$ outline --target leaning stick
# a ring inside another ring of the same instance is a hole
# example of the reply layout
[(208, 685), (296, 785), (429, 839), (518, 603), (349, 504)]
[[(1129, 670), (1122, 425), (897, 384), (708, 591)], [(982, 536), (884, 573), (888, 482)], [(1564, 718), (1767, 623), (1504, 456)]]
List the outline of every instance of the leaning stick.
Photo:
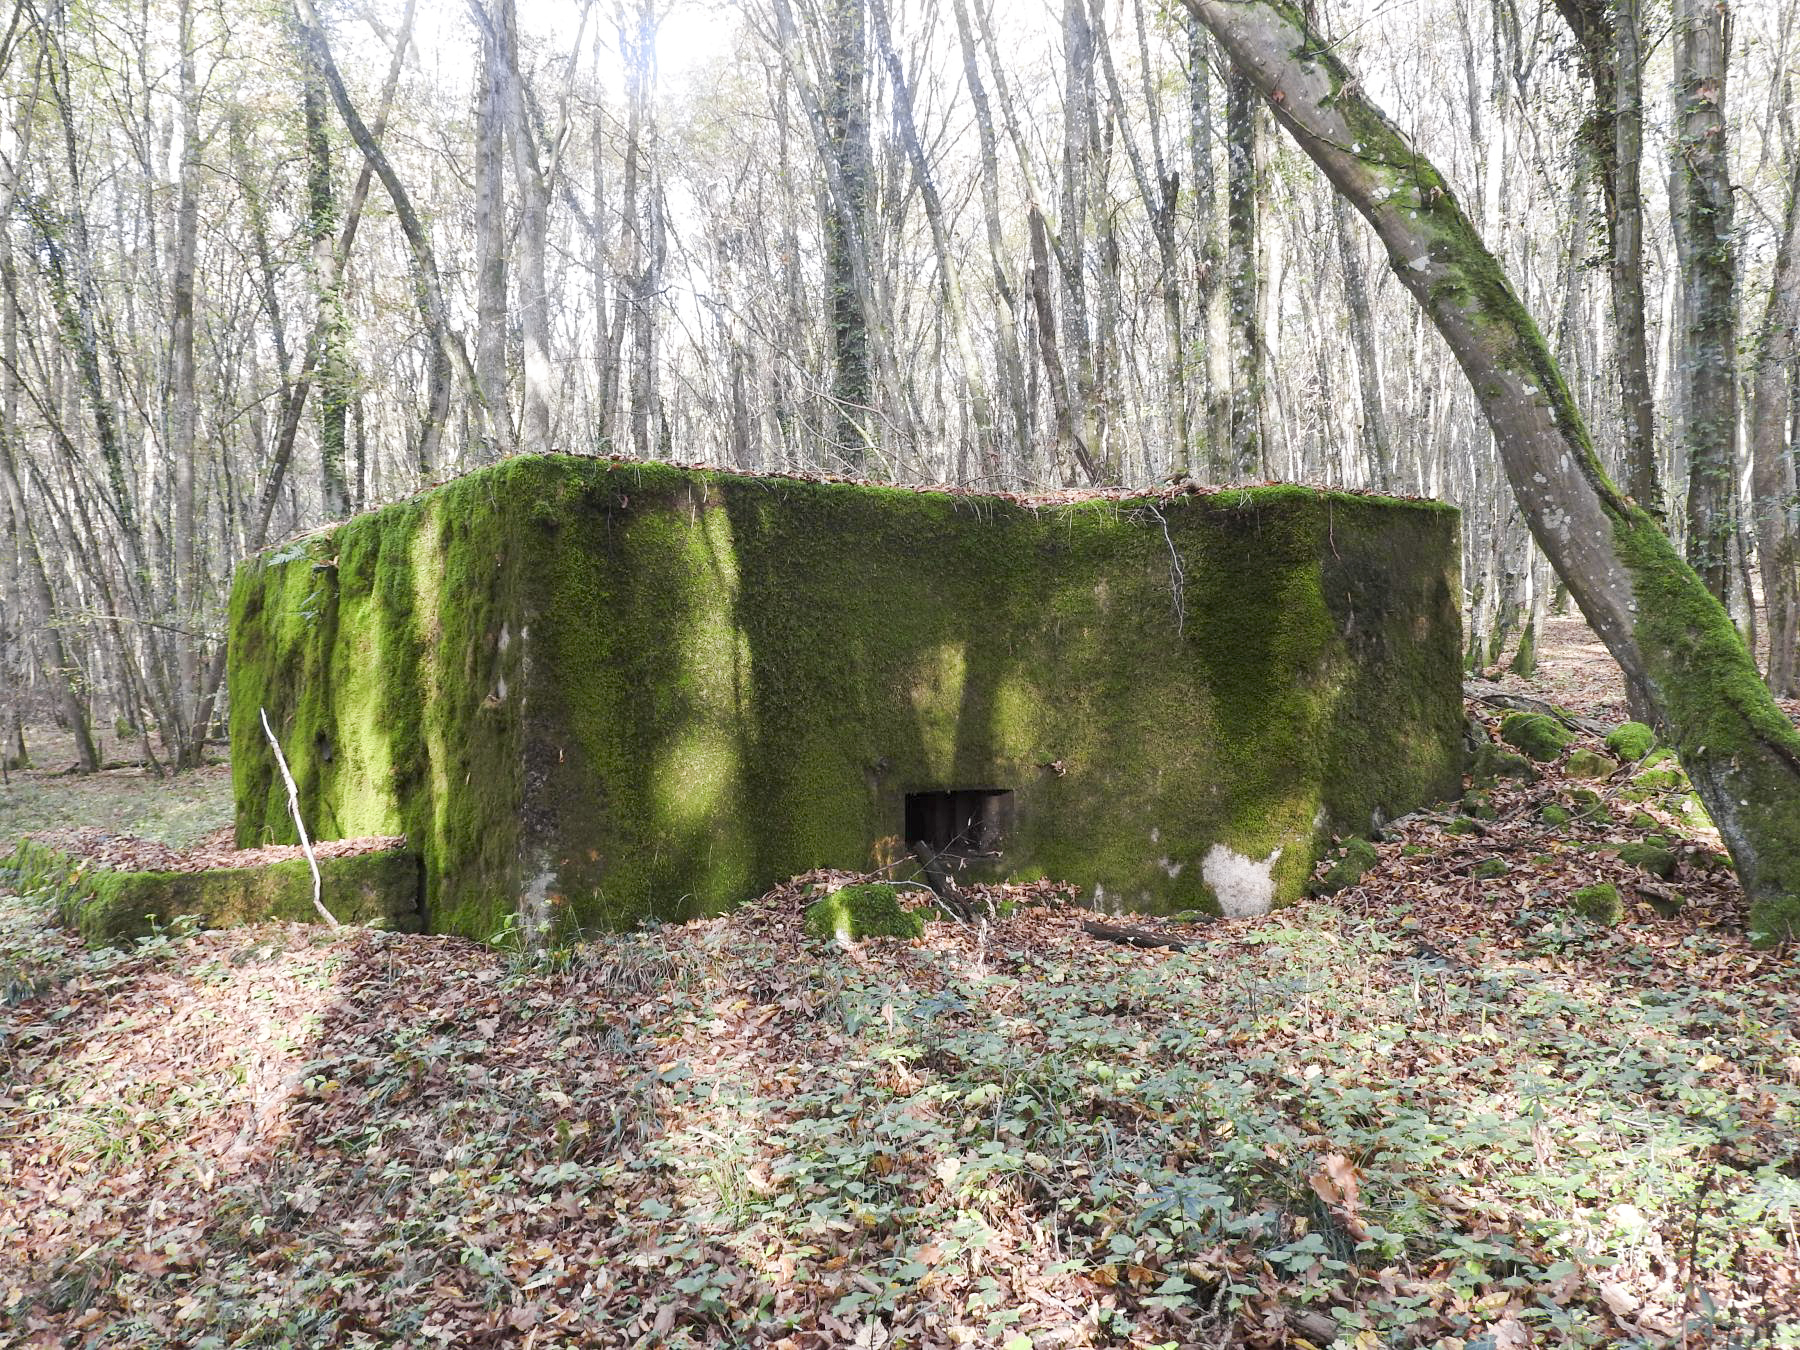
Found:
[(277, 739), (272, 730), (265, 708), (259, 708), (262, 726), (273, 751), (287, 790), (289, 807), (298, 831), (302, 847), (310, 867), (313, 881), (313, 904), (318, 913), (328, 926), (334, 929), (340, 927), (339, 922), (323, 904), (321, 895), (322, 885), (320, 872), (300, 810), (296, 785)]

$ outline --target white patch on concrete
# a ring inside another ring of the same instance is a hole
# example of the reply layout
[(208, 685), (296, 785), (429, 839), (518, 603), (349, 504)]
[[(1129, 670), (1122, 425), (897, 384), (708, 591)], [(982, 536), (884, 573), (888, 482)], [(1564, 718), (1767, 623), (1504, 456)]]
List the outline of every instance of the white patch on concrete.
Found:
[(1171, 879), (1178, 877), (1184, 868), (1185, 864), (1174, 860), (1164, 855), (1158, 861), (1160, 866)]
[(1283, 852), (1279, 846), (1265, 859), (1258, 861), (1237, 853), (1222, 844), (1214, 844), (1202, 862), (1202, 877), (1218, 899), (1223, 915), (1228, 918), (1257, 916), (1268, 913), (1271, 908), (1274, 888), (1272, 868)]
[(498, 636), (498, 648), (499, 652), (504, 653), (508, 648), (510, 644), (510, 635), (508, 626), (504, 622)]
[(1152, 844), (1156, 844), (1160, 842), (1160, 829), (1157, 827), (1152, 827), (1149, 838)]

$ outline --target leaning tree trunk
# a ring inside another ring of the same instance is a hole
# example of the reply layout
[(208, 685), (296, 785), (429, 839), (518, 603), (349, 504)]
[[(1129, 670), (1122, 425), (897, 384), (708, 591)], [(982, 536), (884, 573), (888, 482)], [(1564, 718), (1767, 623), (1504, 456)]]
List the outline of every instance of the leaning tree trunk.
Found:
[(1732, 855), (1751, 905), (1751, 928), (1766, 941), (1800, 937), (1800, 735), (1774, 702), (1723, 608), (1646, 512), (1621, 494), (1600, 467), (1585, 424), (1537, 327), (1436, 170), (1361, 92), (1361, 86), (1326, 41), (1285, 0), (1185, 0), (1303, 149), (1372, 225), (1386, 246), (1396, 274), (1427, 312), (1468, 378), (1495, 437), (1502, 465), (1536, 540), (1678, 754)]
[(1759, 336), (1751, 389), (1750, 433), (1755, 521), (1769, 636), (1768, 681), (1774, 693), (1790, 697), (1800, 691), (1796, 670), (1797, 647), (1800, 643), (1800, 572), (1795, 521), (1796, 474), (1792, 457), (1783, 451), (1793, 368), (1800, 350), (1796, 329), (1800, 329), (1800, 161), (1792, 169), (1784, 227)]

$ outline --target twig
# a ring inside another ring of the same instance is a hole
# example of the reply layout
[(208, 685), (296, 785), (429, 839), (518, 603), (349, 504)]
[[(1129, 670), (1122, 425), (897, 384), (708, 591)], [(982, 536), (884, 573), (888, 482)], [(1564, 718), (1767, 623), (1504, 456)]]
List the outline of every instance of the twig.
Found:
[(313, 906), (329, 927), (336, 929), (341, 925), (322, 902), (322, 884), (320, 870), (301, 814), (296, 785), (277, 739), (272, 730), (265, 708), (259, 708), (262, 726), (274, 753), (287, 790), (289, 807), (297, 828), (303, 850), (311, 870), (313, 885)]

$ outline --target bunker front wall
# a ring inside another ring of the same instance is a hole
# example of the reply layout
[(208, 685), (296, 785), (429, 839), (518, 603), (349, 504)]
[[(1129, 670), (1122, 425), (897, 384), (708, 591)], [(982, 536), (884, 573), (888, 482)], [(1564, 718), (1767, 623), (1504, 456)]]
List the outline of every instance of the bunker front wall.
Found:
[(285, 790), (258, 721), (265, 707), (290, 759), (309, 827), (324, 838), (403, 832), (424, 860), (428, 926), (488, 939), (512, 923), (564, 931), (713, 914), (813, 866), (864, 870), (903, 855), (906, 794), (959, 789), (1010, 789), (1013, 818), (997, 871), (1078, 882), (1105, 910), (1250, 912), (1301, 894), (1322, 841), (1459, 790), (1461, 724), (1456, 514), (1447, 507), (1286, 487), (1036, 507), (998, 500), (537, 455), (513, 459), (245, 563), (232, 594), (230, 681), (238, 843), (292, 840)]

